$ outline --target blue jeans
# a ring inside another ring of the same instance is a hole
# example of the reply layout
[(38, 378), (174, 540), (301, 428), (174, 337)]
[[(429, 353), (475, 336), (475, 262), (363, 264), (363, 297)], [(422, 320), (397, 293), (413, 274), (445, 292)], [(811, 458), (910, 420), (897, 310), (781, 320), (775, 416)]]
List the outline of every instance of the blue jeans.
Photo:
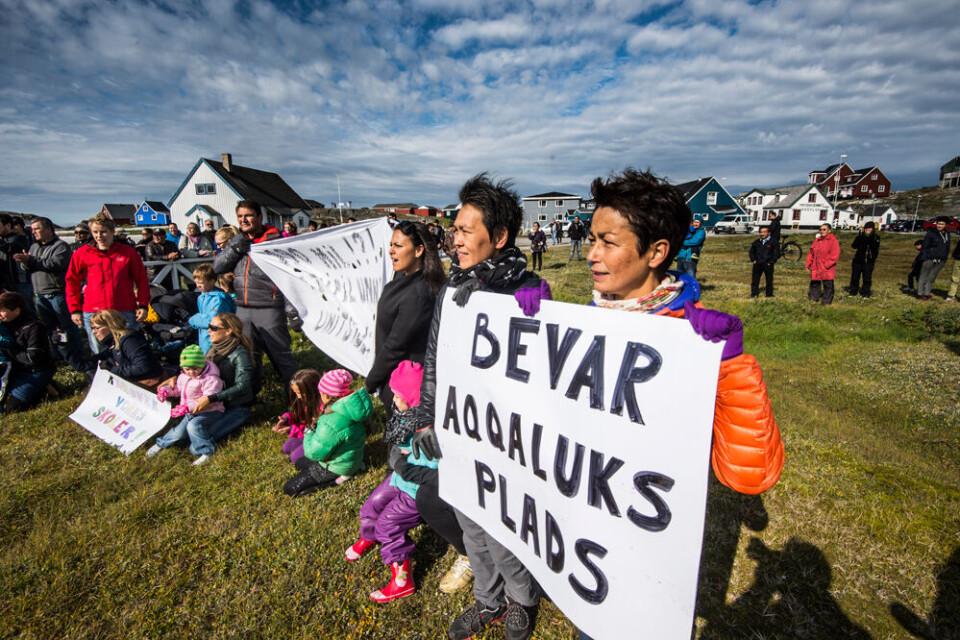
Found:
[[(83, 321), (85, 330), (87, 334), (90, 347), (94, 356), (100, 352), (100, 344), (93, 334), (90, 324), (90, 320), (95, 313), (91, 312), (83, 312)], [(133, 331), (139, 330), (139, 324), (136, 320), (136, 311), (128, 311), (126, 312), (120, 312), (127, 320), (127, 328)]]
[(176, 445), (188, 436), (190, 443), (190, 453), (197, 456), (207, 454), (212, 454), (215, 450), (214, 441), (209, 435), (209, 428), (217, 423), (224, 414), (218, 411), (210, 411), (202, 413), (185, 415), (181, 421), (156, 441), (156, 445), (163, 449)]
[(25, 372), (11, 373), (8, 383), (9, 395), (19, 400), (24, 407), (32, 404), (39, 398), (53, 378), (53, 370), (48, 370), (31, 373)]
[(573, 260), (574, 252), (576, 250), (577, 260), (582, 260), (581, 255), (581, 240), (575, 240), (571, 239), (570, 244), (570, 256), (568, 261)]
[(676, 261), (677, 270), (692, 276), (695, 276), (695, 263), (692, 259), (688, 258), (677, 258)]
[(86, 367), (82, 343), (83, 338), (79, 329), (72, 321), (66, 301), (65, 294), (37, 294), (35, 299), (39, 319), (51, 335), (56, 329), (60, 329), (66, 336), (66, 343), (60, 343), (56, 339), (52, 339), (57, 350), (70, 367), (77, 371), (83, 371)]
[(245, 423), (249, 418), (252, 412), (250, 406), (233, 406), (227, 408), (220, 419), (214, 424), (207, 428), (207, 434), (211, 441), (218, 442), (235, 431)]

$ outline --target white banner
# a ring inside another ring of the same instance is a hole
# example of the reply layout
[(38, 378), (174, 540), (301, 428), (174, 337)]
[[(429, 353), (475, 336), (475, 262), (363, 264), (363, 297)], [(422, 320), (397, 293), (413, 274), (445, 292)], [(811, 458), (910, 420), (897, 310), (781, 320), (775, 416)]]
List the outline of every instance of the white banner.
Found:
[(703, 529), (714, 406), (722, 345), (703, 341), (684, 320), (545, 301), (536, 318), (523, 317), (513, 296), (475, 293), (465, 307), (459, 308), (448, 295), (444, 302), (437, 352), (437, 391), (435, 425), (443, 455), (440, 468), (440, 495), (517, 555), (563, 612), (580, 628), (598, 640), (617, 638), (690, 638), (692, 627)]
[(170, 418), (171, 405), (158, 401), (155, 393), (144, 389), (108, 371), (98, 369), (93, 382), (84, 400), (70, 418), (101, 439), (128, 455), (138, 448), (142, 443), (166, 426)]
[(256, 262), (280, 289), (301, 316), (305, 333), (314, 344), (342, 366), (362, 375), (367, 374), (374, 361), (376, 312), (381, 290), (394, 274), (387, 258), (392, 231), (385, 217), (337, 226), (314, 232), (251, 246), (251, 254)]

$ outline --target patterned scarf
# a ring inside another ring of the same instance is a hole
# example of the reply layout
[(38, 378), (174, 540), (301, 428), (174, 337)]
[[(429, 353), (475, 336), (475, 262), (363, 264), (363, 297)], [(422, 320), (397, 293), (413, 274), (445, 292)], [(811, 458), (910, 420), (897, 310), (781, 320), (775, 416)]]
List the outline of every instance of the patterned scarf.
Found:
[(471, 294), (482, 286), (488, 289), (496, 290), (509, 288), (509, 284), (520, 279), (526, 270), (527, 260), (525, 255), (518, 248), (512, 247), (503, 251), (494, 257), (479, 263), (467, 269), (462, 269), (456, 265), (451, 265), (449, 283), (457, 289), (452, 299), (459, 305), (464, 304)]
[(683, 288), (683, 283), (672, 275), (668, 274), (654, 291), (640, 298), (626, 299), (610, 299), (594, 289), (594, 304), (598, 307), (647, 313), (669, 304), (679, 297)]

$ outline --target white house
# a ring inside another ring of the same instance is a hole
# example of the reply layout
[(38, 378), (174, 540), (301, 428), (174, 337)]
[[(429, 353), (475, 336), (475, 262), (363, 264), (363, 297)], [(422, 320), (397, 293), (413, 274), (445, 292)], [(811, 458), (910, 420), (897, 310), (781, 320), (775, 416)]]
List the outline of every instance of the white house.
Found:
[(303, 230), (309, 222), (310, 206), (277, 174), (233, 164), (231, 154), (222, 154), (221, 162), (202, 157), (189, 173), (168, 203), (172, 221), (183, 229), (188, 222), (195, 222), (203, 228), (203, 222), (211, 218), (217, 227), (227, 224), (237, 225), (235, 210), (238, 200), (254, 199), (261, 204), (264, 223), (271, 224), (282, 230), (283, 222), (292, 221)]
[(526, 230), (531, 229), (534, 222), (538, 222), (542, 227), (547, 225), (552, 220), (572, 220), (578, 213), (582, 199), (579, 195), (556, 192), (549, 192), (522, 198), (522, 206), (524, 215), (522, 229)]
[(833, 225), (837, 224), (837, 216), (831, 203), (820, 188), (814, 184), (804, 184), (765, 189), (754, 189), (745, 193), (740, 197), (741, 205), (753, 221), (760, 226), (765, 226), (776, 213), (782, 215), (781, 223), (784, 228), (817, 228), (821, 222), (827, 222)]

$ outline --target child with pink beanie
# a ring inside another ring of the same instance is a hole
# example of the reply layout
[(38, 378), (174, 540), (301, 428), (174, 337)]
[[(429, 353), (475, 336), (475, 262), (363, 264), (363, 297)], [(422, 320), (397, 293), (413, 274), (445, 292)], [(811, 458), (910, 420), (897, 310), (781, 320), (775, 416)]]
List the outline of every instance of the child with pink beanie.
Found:
[(345, 369), (330, 370), (322, 376), (317, 387), (323, 409), (314, 427), (304, 431), (303, 447), (304, 457), (294, 463), (299, 472), (282, 487), (285, 494), (295, 497), (301, 497), (322, 488), (338, 485), (351, 477), (362, 468), (366, 434), (365, 421), (373, 412), (370, 396), (363, 387), (352, 393), (349, 388), (354, 378)]
[(389, 465), (392, 470), (365, 502), (360, 512), (360, 537), (345, 553), (346, 560), (355, 561), (375, 544), (380, 543), (382, 561), (391, 568), (391, 580), (386, 586), (370, 594), (370, 598), (377, 602), (385, 602), (414, 594), (415, 588), (411, 568), (411, 561), (415, 545), (407, 533), (421, 522), (415, 500), (419, 484), (402, 476), (400, 472), (411, 465), (437, 468), (439, 462), (414, 456), (410, 451), (410, 440), (416, 429), (412, 408), (419, 405), (423, 366), (405, 359), (391, 374), (389, 385), (394, 395), (394, 411), (388, 423), (384, 439), (390, 444)]

